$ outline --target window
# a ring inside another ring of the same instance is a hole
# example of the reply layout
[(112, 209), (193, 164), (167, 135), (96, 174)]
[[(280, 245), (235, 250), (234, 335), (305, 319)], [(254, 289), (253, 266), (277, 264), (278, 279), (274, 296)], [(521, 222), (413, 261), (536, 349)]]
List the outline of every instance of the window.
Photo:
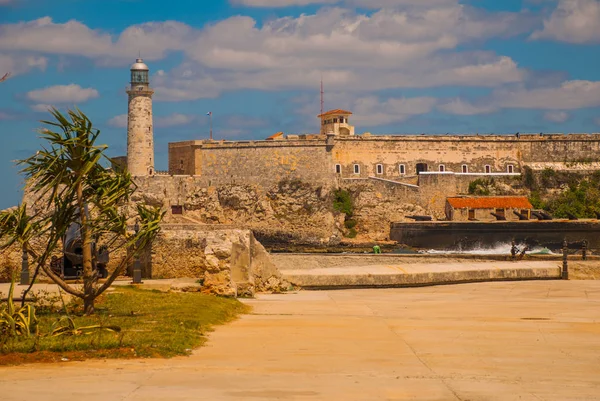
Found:
[(485, 165), (485, 173), (489, 174), (490, 172), (491, 174), (491, 166), (489, 165)]
[(377, 164), (376, 168), (377, 174), (383, 174), (383, 165), (381, 164)]
[(468, 220), (473, 221), (471, 220), (475, 220), (475, 210), (473, 209), (469, 209), (468, 212)]
[(514, 173), (514, 166), (512, 165), (508, 165), (507, 168), (507, 172), (511, 174)]
[(445, 165), (441, 164), (439, 166), (439, 171), (441, 172), (445, 172)]
[(399, 171), (400, 175), (405, 175), (406, 171), (405, 166), (404, 164), (400, 164), (399, 167)]
[(462, 167), (462, 173), (468, 173), (468, 166), (463, 164)]
[(416, 171), (418, 175), (419, 174), (422, 172), (426, 172), (428, 171), (428, 167), (426, 163), (417, 163), (416, 167)]
[(336, 164), (335, 166), (335, 170), (337, 174), (341, 174), (341, 166), (340, 164)]
[(179, 215), (183, 214), (183, 206), (179, 205), (172, 205), (171, 207), (171, 211), (173, 215)]
[(354, 174), (360, 174), (360, 166), (358, 164), (354, 164)]
[(338, 123), (338, 119), (336, 118), (334, 118), (333, 121), (334, 123)]

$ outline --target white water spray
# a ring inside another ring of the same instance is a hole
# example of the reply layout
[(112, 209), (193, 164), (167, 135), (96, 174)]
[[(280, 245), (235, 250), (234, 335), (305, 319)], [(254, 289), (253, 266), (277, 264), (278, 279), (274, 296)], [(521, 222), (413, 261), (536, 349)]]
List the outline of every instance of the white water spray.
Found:
[[(428, 254), (461, 254), (484, 255), (510, 255), (512, 244), (509, 242), (505, 243), (497, 243), (490, 247), (486, 247), (479, 245), (475, 247), (469, 247), (468, 249), (464, 249), (461, 247), (451, 250), (438, 250), (432, 249), (419, 251), (419, 253)], [(550, 255), (554, 253), (545, 247), (538, 246), (530, 248), (526, 252), (526, 254), (546, 254)], [(527, 246), (525, 243), (516, 244), (517, 248), (517, 253), (521, 253), (523, 249)]]

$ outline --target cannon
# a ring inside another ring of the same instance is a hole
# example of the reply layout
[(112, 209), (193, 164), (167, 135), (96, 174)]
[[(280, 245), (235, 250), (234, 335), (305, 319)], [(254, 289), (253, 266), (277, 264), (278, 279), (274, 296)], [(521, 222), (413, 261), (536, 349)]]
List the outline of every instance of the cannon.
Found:
[[(82, 242), (80, 234), (80, 224), (76, 223), (72, 223), (68, 229), (63, 239), (63, 250), (62, 267), (60, 267), (60, 273), (63, 278), (79, 278), (83, 273), (83, 253)], [(93, 269), (98, 277), (105, 278), (108, 276), (107, 266), (109, 259), (109, 253), (106, 246), (97, 247), (97, 242), (92, 242), (92, 257)], [(58, 266), (52, 269), (58, 272)]]
[(540, 210), (538, 211), (531, 211), (531, 214), (540, 220), (551, 220), (553, 219), (551, 215), (550, 216), (547, 212)]
[(513, 212), (518, 218), (519, 216), (519, 220), (529, 220), (528, 216), (525, 214), (523, 214), (513, 210)]
[(490, 214), (495, 217), (497, 221), (506, 221), (506, 217), (502, 214), (499, 214), (492, 212)]
[(404, 216), (407, 218), (412, 219), (416, 221), (432, 221), (432, 217), (430, 216), (417, 215), (413, 215), (411, 216)]
[(566, 212), (567, 215), (569, 220), (578, 220), (578, 217), (571, 213), (570, 212)]

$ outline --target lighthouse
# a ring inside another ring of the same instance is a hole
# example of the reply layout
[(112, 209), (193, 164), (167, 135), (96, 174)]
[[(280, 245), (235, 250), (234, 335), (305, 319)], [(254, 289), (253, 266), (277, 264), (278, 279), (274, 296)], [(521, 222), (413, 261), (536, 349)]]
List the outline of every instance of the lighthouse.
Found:
[(154, 173), (154, 153), (153, 130), (152, 98), (154, 92), (149, 85), (149, 68), (140, 57), (131, 67), (130, 85), (127, 89), (128, 99), (127, 149), (127, 169), (132, 176), (152, 176)]

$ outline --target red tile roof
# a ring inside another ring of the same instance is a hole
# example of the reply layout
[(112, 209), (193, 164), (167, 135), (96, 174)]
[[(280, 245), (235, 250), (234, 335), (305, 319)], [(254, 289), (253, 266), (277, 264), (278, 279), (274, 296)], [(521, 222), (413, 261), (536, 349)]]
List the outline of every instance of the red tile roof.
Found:
[(320, 117), (332, 115), (350, 115), (354, 114), (352, 112), (340, 109), (333, 109), (335, 110), (331, 110), (317, 116), (318, 117)]
[(518, 196), (486, 196), (484, 197), (451, 197), (447, 198), (447, 202), (455, 209), (469, 208), (472, 209), (482, 209), (505, 208), (528, 209), (534, 208), (526, 197)]

